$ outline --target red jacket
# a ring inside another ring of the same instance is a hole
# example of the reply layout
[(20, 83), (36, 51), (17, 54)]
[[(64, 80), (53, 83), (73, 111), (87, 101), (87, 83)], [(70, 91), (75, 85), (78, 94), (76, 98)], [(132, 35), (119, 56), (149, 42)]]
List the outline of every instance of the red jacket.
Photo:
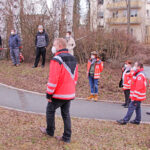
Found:
[[(95, 65), (94, 75), (94, 79), (99, 79), (100, 78), (100, 74), (103, 70), (103, 62), (99, 59), (97, 59)], [(88, 60), (87, 69), (87, 70), (88, 75), (91, 67), (92, 61), (92, 59), (90, 59)]]
[(78, 66), (74, 56), (73, 56), (67, 52), (69, 51), (65, 49), (58, 51), (50, 62), (49, 81), (48, 79), (47, 88), (47, 98), (49, 99), (53, 98), (54, 99), (67, 100), (71, 100), (75, 98), (75, 87), (77, 82), (78, 76)]
[(131, 70), (125, 71), (127, 70), (125, 70), (122, 77), (123, 83), (123, 90), (130, 90), (131, 88), (131, 82), (133, 74), (133, 71)]
[(138, 70), (138, 71), (134, 73), (132, 80), (131, 86), (130, 95), (131, 100), (138, 101), (142, 101), (146, 99), (146, 78), (143, 71), (145, 69), (142, 69)]

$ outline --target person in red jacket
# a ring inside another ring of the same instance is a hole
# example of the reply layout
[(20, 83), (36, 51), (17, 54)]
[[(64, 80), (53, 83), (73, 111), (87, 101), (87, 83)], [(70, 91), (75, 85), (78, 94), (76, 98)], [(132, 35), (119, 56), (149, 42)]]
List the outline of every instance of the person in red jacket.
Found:
[(141, 102), (145, 100), (146, 98), (146, 78), (144, 73), (143, 64), (138, 62), (138, 63), (135, 73), (133, 74), (133, 78), (132, 78), (130, 94), (131, 102), (129, 105), (128, 110), (126, 115), (123, 119), (119, 120), (117, 120), (118, 123), (122, 125), (127, 124), (130, 119), (131, 118), (134, 111), (135, 109), (136, 113), (136, 116), (134, 120), (130, 121), (130, 123), (135, 124), (140, 124), (141, 120)]
[(125, 106), (123, 107), (128, 108), (130, 101), (131, 101), (130, 96), (131, 81), (132, 76), (131, 63), (132, 65), (131, 61), (127, 60), (125, 63), (124, 67), (123, 68), (122, 81), (124, 94), (125, 96), (125, 103), (121, 106)]
[(62, 137), (56, 137), (58, 140), (63, 141), (67, 143), (70, 143), (71, 137), (71, 120), (69, 111), (70, 109), (71, 102), (75, 97), (75, 89), (78, 77), (78, 66), (75, 57), (68, 53), (68, 51), (66, 48), (66, 42), (63, 38), (61, 38), (55, 39), (52, 49), (52, 52), (56, 54), (55, 55), (50, 62), (49, 81), (48, 79), (47, 88), (47, 92), (46, 90), (48, 102), (46, 113), (47, 127), (46, 129), (41, 127), (40, 129), (42, 133), (46, 134), (50, 136), (54, 136), (55, 124), (55, 113), (56, 109), (60, 107), (61, 109), (61, 113), (64, 123), (64, 132)]
[(89, 79), (90, 88), (91, 90), (91, 94), (87, 99), (89, 100), (94, 99), (94, 101), (97, 101), (98, 99), (98, 79), (100, 78), (100, 74), (103, 70), (103, 63), (98, 57), (98, 55), (96, 51), (92, 51), (94, 52), (91, 52), (91, 57), (88, 61), (87, 68), (87, 75)]

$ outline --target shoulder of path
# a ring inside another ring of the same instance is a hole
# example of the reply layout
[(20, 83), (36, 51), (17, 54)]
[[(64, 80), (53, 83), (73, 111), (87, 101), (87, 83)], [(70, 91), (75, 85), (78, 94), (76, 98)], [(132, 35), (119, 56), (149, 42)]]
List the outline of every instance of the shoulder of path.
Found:
[[(41, 93), (33, 91), (31, 91), (23, 89), (18, 88), (11, 86), (1, 83), (0, 84), (2, 86), (4, 86), (11, 89), (20, 91), (24, 92), (38, 95), (43, 96), (47, 95), (45, 93)], [(106, 100), (108, 101), (104, 100), (99, 100), (99, 102), (110, 103), (118, 104), (122, 104), (124, 102), (112, 101)], [(86, 100), (88, 99), (84, 98), (76, 97), (77, 100)], [(143, 104), (141, 105), (150, 106), (150, 104)]]

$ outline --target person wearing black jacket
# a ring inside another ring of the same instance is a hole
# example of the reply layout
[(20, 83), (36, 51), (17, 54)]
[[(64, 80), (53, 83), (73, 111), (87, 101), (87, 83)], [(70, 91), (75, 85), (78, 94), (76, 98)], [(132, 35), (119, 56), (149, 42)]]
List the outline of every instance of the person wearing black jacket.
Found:
[(35, 42), (36, 50), (36, 56), (34, 66), (31, 68), (35, 68), (37, 67), (40, 60), (40, 56), (42, 55), (42, 69), (45, 65), (46, 50), (46, 46), (47, 47), (49, 43), (49, 39), (48, 35), (45, 31), (42, 25), (39, 25), (38, 28), (38, 32), (36, 36)]

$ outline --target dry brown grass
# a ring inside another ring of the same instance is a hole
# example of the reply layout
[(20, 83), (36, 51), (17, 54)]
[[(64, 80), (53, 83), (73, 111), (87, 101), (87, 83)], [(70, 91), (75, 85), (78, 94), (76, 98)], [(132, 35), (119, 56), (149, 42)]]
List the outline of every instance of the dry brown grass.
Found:
[[(125, 126), (118, 125), (117, 123), (85, 119), (78, 119), (72, 118), (72, 140), (71, 144), (65, 144), (61, 142), (58, 142), (55, 138), (51, 138), (47, 136), (41, 134), (39, 127), (41, 126), (45, 126), (45, 116), (32, 114), (28, 114), (11, 110), (7, 110), (0, 107), (0, 115), (1, 113), (0, 122), (0, 150), (7, 150), (9, 149), (14, 150), (48, 150), (102, 150), (100, 149), (107, 150), (113, 150), (113, 149), (117, 150), (124, 149), (131, 150), (135, 149), (148, 150), (150, 147), (150, 125), (146, 124), (142, 124), (138, 126), (136, 125), (129, 124)], [(55, 135), (61, 135), (63, 132), (63, 123), (61, 118), (57, 116), (56, 121), (56, 128)]]
[[(46, 86), (48, 78), (49, 68), (49, 64), (47, 63), (45, 68), (43, 69), (39, 67), (35, 69), (32, 68), (32, 64), (24, 63), (26, 64), (21, 64), (21, 66), (17, 68), (17, 67), (12, 66), (11, 62), (9, 61), (0, 61), (0, 82), (6, 84), (16, 87), (29, 90), (39, 92), (44, 94), (46, 90)], [(107, 64), (105, 64), (104, 69), (104, 70), (101, 75), (101, 78), (99, 82), (99, 100), (123, 102), (124, 100), (124, 95), (122, 89), (119, 88), (118, 85), (120, 78), (121, 74), (120, 69), (111, 69), (111, 67)], [(86, 98), (90, 93), (89, 85), (88, 80), (86, 76), (86, 64), (82, 64), (84, 65), (79, 65), (79, 78), (77, 86), (77, 97), (79, 97)], [(147, 99), (148, 100), (143, 103), (150, 103), (150, 93), (148, 89), (147, 94)]]

